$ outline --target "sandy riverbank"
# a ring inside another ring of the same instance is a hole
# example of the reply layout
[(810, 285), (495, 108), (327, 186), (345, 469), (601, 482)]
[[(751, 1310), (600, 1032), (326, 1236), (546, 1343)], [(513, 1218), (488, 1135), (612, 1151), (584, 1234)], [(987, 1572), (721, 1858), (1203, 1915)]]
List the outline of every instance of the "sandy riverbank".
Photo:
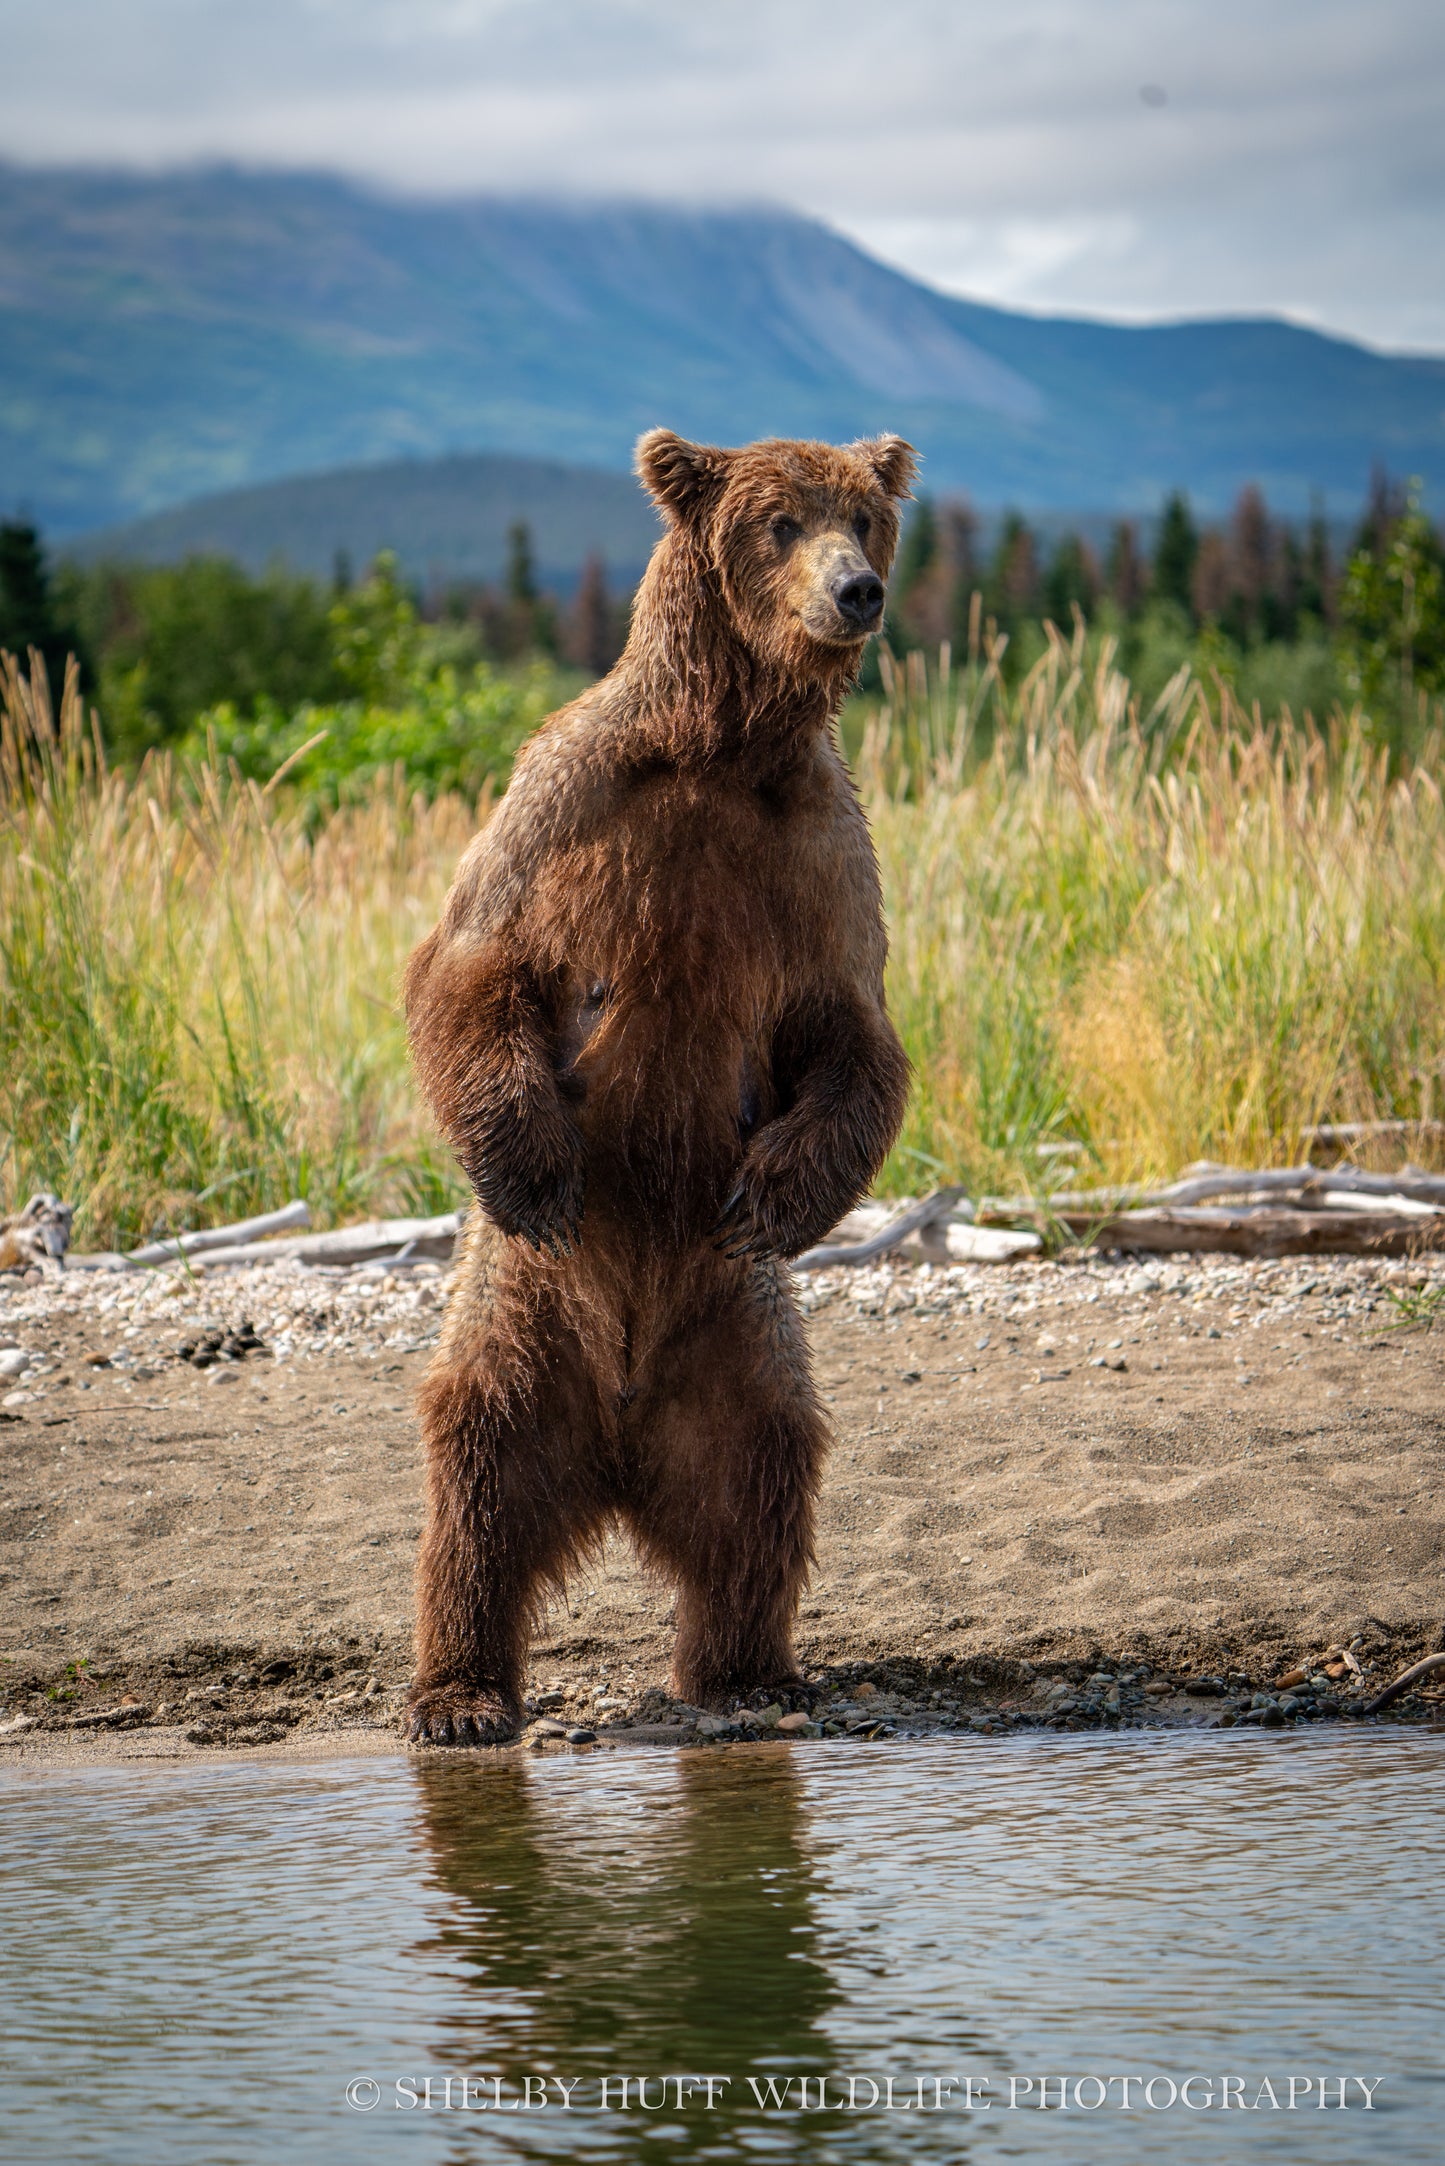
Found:
[[(1219, 1260), (1147, 1268), (1103, 1263), (934, 1268), (893, 1265), (809, 1283), (810, 1331), (839, 1434), (822, 1502), (818, 1564), (799, 1637), (808, 1670), (838, 1689), (817, 1711), (915, 1726), (986, 1719), (1205, 1721), (1330, 1644), (1351, 1645), (1371, 1686), (1443, 1640), (1445, 1335), (1386, 1330), (1406, 1268), (1353, 1262), (1247, 1265)], [(0, 1749), (16, 1760), (394, 1745), (394, 1719), (409, 1672), (412, 1561), (420, 1525), (420, 1468), (412, 1399), (445, 1293), (444, 1275), (341, 1277), (273, 1270), (184, 1282), (76, 1279), (0, 1290), (0, 1337), (39, 1356), (0, 1408)], [(562, 1693), (562, 1716), (618, 1736), (693, 1736), (690, 1719), (665, 1703), (669, 1598), (618, 1543), (548, 1611), (534, 1656), (531, 1691)], [(179, 1341), (252, 1318), (269, 1351), (199, 1371), (175, 1358)], [(1166, 1682), (1218, 1675), (1223, 1696), (1171, 1693)]]

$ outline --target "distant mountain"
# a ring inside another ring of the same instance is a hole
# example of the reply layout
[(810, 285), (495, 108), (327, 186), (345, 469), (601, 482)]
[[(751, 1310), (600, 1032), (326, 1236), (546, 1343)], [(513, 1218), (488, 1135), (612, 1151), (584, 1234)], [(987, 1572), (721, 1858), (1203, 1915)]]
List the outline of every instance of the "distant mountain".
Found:
[(1302, 509), (1316, 490), (1337, 510), (1359, 501), (1373, 460), (1445, 491), (1445, 360), (1391, 357), (1271, 320), (1138, 328), (1020, 316), (944, 296), (878, 263), (825, 227), (785, 212), (479, 200), (435, 202), (381, 196), (326, 177), (203, 169), (157, 176), (0, 168), (0, 510), (26, 505), (57, 538), (228, 488), (357, 463), (487, 450), (623, 470), (638, 431), (659, 422), (728, 442), (772, 432), (834, 437), (898, 428), (924, 450), (927, 486), (1030, 507), (1149, 508), (1174, 484), (1215, 510), (1251, 478), (1281, 507)]
[(307, 475), (214, 495), (86, 536), (71, 549), (82, 561), (106, 557), (163, 564), (201, 553), (225, 554), (256, 572), (278, 556), (297, 569), (329, 576), (342, 552), (359, 572), (381, 549), (395, 550), (407, 575), (415, 581), (496, 580), (506, 567), (509, 529), (519, 519), (528, 524), (537, 570), (549, 586), (568, 588), (590, 554), (599, 554), (619, 587), (635, 582), (661, 530), (649, 502), (630, 474), (483, 452), (428, 460), (404, 460)]

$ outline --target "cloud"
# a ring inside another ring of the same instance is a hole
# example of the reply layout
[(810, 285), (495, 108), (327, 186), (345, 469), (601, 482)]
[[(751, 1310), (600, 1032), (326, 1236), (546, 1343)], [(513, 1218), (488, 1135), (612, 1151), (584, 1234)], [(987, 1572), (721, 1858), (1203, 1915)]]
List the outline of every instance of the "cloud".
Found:
[(704, 10), (669, 0), (251, 0), (1, 1), (0, 141), (21, 161), (162, 164), (207, 157), (332, 168), (410, 190), (589, 191), (710, 200), (769, 197), (824, 217), (901, 264), (952, 288), (1013, 305), (1141, 316), (1281, 310), (1385, 343), (1445, 347), (1445, 11), (1424, 0), (1122, 0), (1016, 0), (1008, 11), (966, 0), (730, 0)]

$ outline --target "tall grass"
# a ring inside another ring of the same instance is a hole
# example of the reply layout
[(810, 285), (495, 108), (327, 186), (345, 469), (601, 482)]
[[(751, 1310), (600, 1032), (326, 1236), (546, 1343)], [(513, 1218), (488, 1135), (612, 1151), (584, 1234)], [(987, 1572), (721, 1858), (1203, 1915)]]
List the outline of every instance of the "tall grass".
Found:
[(79, 1204), (78, 1239), (122, 1242), (159, 1226), (233, 1218), (302, 1193), (323, 1221), (378, 1207), (436, 1209), (460, 1191), (447, 1154), (418, 1115), (408, 1077), (395, 987), (407, 949), (433, 919), (474, 814), (457, 799), (413, 800), (394, 776), (374, 782), (369, 797), (317, 827), (304, 811), (225, 766), (178, 767), (168, 755), (150, 755), (133, 778), (107, 769), (98, 732), (86, 723), (72, 675), (54, 719), (40, 670), (27, 677), (8, 664), (0, 755), (0, 1183), (10, 1199), (49, 1186)]
[(1180, 672), (1148, 713), (1139, 713), (1107, 647), (1089, 660), (1081, 631), (1071, 643), (1058, 635), (1015, 693), (1005, 692), (986, 654), (955, 674), (945, 651), (936, 670), (917, 656), (885, 673), (885, 699), (865, 722), (857, 763), (882, 862), (892, 935), (891, 1001), (918, 1072), (907, 1124), (887, 1176), (891, 1186), (916, 1188), (923, 1170), (948, 1169), (985, 1188), (1044, 1185), (1091, 1170), (1115, 1179), (1160, 1175), (1201, 1156), (1258, 1164), (1298, 1156), (1303, 1130), (1317, 1121), (1432, 1116), (1445, 1057), (1445, 843), (1439, 724), (1410, 773), (1396, 777), (1359, 718), (1337, 715), (1325, 730), (1284, 713), (1268, 722)]
[[(1181, 673), (1144, 714), (1108, 655), (1056, 638), (1020, 686), (1006, 689), (989, 657), (887, 669), (883, 700), (847, 718), (883, 871), (892, 936), (891, 1001), (917, 1071), (908, 1120), (883, 1185), (902, 1192), (946, 1173), (991, 1190), (1098, 1173), (1121, 1178), (1165, 1173), (1198, 1156), (1285, 1159), (1314, 1120), (1436, 1114), (1445, 1036), (1445, 827), (1436, 739), (1408, 775), (1394, 777), (1357, 723), (1263, 719)], [(221, 1219), (304, 1193), (321, 1221), (377, 1209), (443, 1208), (461, 1185), (411, 1091), (395, 995), (404, 954), (433, 918), (477, 812), (456, 795), (425, 801), (392, 769), (331, 815), (220, 762), (150, 757), (133, 776), (110, 772), (71, 679), (54, 718), (41, 675), (7, 665), (0, 749), (0, 1191), (7, 1202), (45, 1185), (76, 1200), (85, 1243), (123, 1242), (165, 1226)]]

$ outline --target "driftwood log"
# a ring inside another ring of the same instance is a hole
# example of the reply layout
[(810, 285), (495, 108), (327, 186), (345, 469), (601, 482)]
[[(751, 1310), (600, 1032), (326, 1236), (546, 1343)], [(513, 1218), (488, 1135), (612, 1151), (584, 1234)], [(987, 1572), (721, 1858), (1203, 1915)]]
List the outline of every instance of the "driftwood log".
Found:
[(940, 1189), (904, 1211), (874, 1234), (859, 1242), (821, 1244), (792, 1260), (791, 1268), (796, 1272), (805, 1272), (838, 1266), (856, 1266), (870, 1262), (898, 1247), (908, 1237), (946, 1218), (957, 1208), (964, 1193), (961, 1186)]
[(465, 1214), (451, 1213), (429, 1218), (372, 1221), (323, 1233), (286, 1236), (286, 1229), (310, 1224), (305, 1201), (296, 1200), (279, 1210), (256, 1218), (154, 1244), (129, 1252), (100, 1252), (70, 1258), (72, 1268), (124, 1271), (177, 1265), (191, 1271), (292, 1261), (310, 1265), (351, 1266), (377, 1260), (450, 1259)]
[(1425, 1676), (1445, 1668), (1445, 1651), (1429, 1656), (1409, 1667), (1364, 1706), (1361, 1711), (1365, 1715), (1372, 1715), (1384, 1709)]
[(278, 1210), (238, 1222), (151, 1243), (128, 1252), (109, 1251), (74, 1254), (67, 1259), (70, 1269), (116, 1271), (141, 1269), (261, 1241), (264, 1237), (311, 1223), (309, 1209), (304, 1200), (295, 1199)]
[(1057, 1193), (1047, 1198), (985, 1199), (977, 1214), (981, 1224), (1015, 1223), (1022, 1218), (1042, 1227), (1061, 1227), (1090, 1246), (1146, 1253), (1207, 1252), (1256, 1257), (1339, 1253), (1395, 1257), (1445, 1245), (1445, 1178), (1409, 1168), (1398, 1174), (1374, 1174), (1351, 1167), (1323, 1169), (1307, 1165), (1262, 1171), (1201, 1164), (1163, 1188), (1115, 1188)]
[(1055, 1210), (1055, 1218), (1094, 1247), (1157, 1254), (1194, 1251), (1262, 1258), (1340, 1254), (1398, 1257), (1445, 1245), (1445, 1216), (1272, 1207), (1235, 1209), (1207, 1206), (1127, 1212), (1100, 1217), (1097, 1213)]
[(194, 1259), (194, 1268), (207, 1269), (293, 1261), (310, 1266), (354, 1266), (376, 1261), (397, 1262), (423, 1259), (450, 1260), (465, 1214), (456, 1211), (430, 1218), (372, 1221), (319, 1234), (217, 1248)]
[(1057, 1215), (1092, 1211), (1097, 1218), (1112, 1209), (1188, 1206), (1228, 1197), (1242, 1202), (1288, 1195), (1304, 1207), (1336, 1195), (1408, 1199), (1415, 1203), (1445, 1207), (1445, 1176), (1431, 1175), (1410, 1166), (1395, 1174), (1377, 1174), (1350, 1167), (1321, 1168), (1308, 1165), (1263, 1171), (1214, 1166), (1193, 1167), (1175, 1183), (1152, 1189), (1139, 1186), (1058, 1192), (1047, 1198), (985, 1199), (978, 1211), (981, 1223), (1050, 1211)]
[(304, 1200), (296, 1199), (278, 1210), (230, 1225), (191, 1233), (153, 1243), (126, 1253), (129, 1263), (142, 1267), (262, 1240), (266, 1237), (310, 1224), (310, 1211)]

